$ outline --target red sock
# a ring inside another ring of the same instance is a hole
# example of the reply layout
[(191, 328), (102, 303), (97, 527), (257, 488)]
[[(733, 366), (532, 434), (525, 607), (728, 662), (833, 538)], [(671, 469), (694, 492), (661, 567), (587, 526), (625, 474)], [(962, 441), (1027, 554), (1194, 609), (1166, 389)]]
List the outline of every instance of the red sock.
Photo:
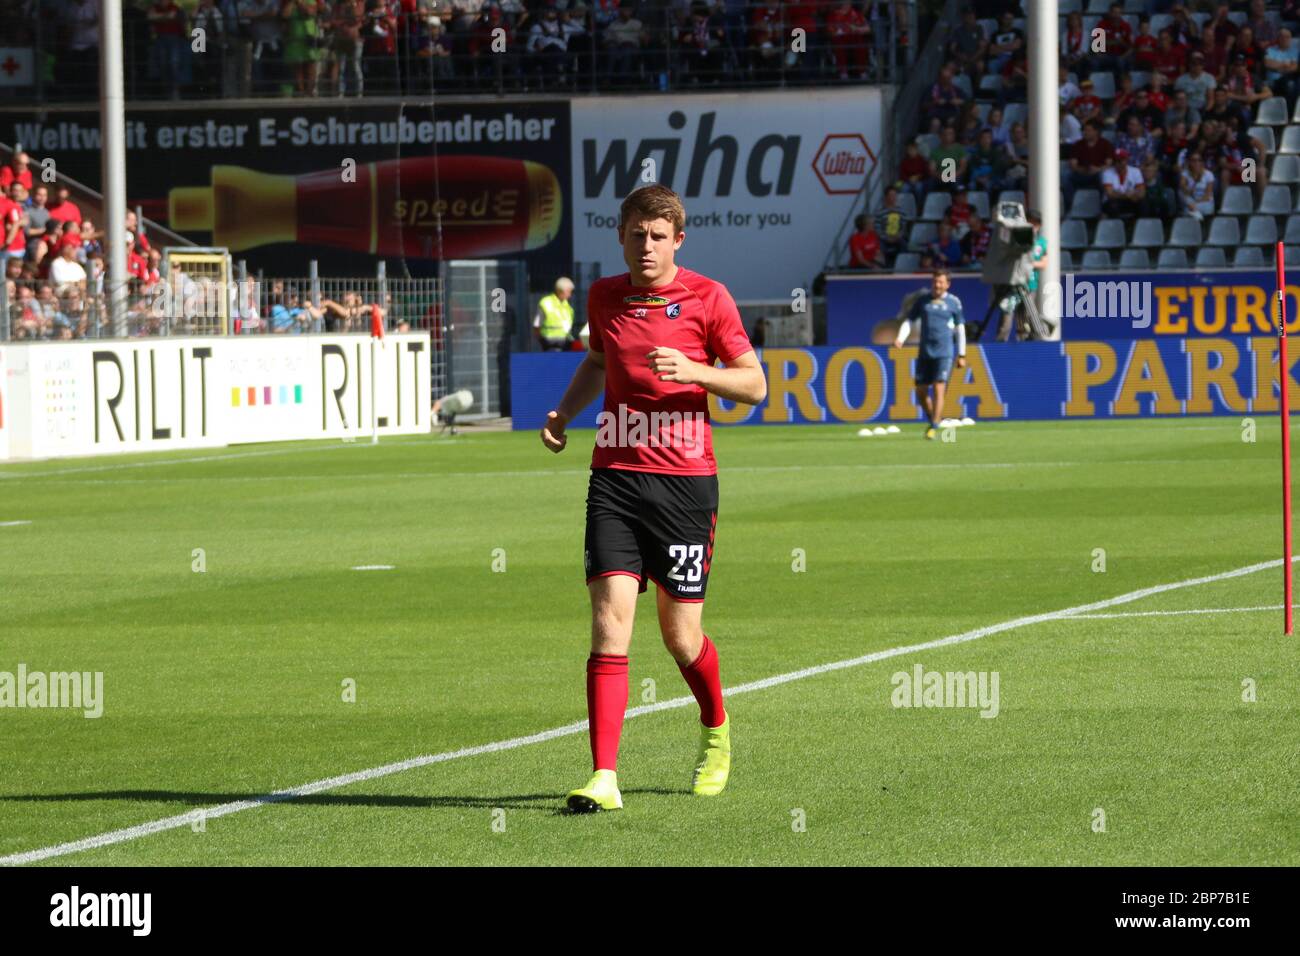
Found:
[(726, 718), (720, 681), (718, 657), (715, 645), (704, 635), (702, 648), (696, 660), (687, 667), (679, 664), (679, 668), (701, 708), (701, 720), (704, 725), (710, 727), (720, 726)]
[(627, 655), (592, 655), (588, 658), (586, 683), (589, 720), (589, 731), (594, 770), (616, 770), (619, 742), (629, 694)]

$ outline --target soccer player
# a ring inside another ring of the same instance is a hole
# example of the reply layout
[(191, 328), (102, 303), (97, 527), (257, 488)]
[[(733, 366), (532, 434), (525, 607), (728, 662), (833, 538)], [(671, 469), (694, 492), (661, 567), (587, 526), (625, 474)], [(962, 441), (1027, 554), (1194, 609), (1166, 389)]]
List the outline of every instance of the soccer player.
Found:
[(949, 293), (950, 279), (947, 270), (939, 269), (933, 272), (929, 297), (919, 297), (900, 326), (894, 345), (900, 349), (910, 334), (912, 320), (920, 321), (920, 341), (914, 376), (917, 400), (927, 417), (926, 439), (934, 440), (942, 415), (947, 381), (951, 371), (955, 350), (957, 368), (964, 368), (966, 344), (962, 305), (957, 297)]
[(722, 284), (674, 263), (684, 239), (685, 211), (678, 195), (657, 183), (632, 192), (622, 203), (617, 232), (629, 272), (595, 281), (588, 296), (589, 349), (556, 409), (549, 412), (540, 435), (545, 446), (557, 454), (567, 446), (566, 425), (604, 390), (587, 500), (584, 568), (592, 609), (592, 636), (586, 683), (593, 775), (585, 786), (568, 794), (567, 805), (574, 813), (622, 808), (616, 773), (617, 752), (629, 693), (628, 656), (637, 598), (651, 579), (657, 586), (657, 613), (662, 637), (701, 708), (701, 744), (691, 788), (699, 796), (716, 796), (726, 787), (731, 763), (730, 722), (723, 705), (717, 650), (700, 626), (718, 513), (718, 488), (708, 415), (707, 394), (754, 405), (766, 398), (766, 380), (730, 294)]

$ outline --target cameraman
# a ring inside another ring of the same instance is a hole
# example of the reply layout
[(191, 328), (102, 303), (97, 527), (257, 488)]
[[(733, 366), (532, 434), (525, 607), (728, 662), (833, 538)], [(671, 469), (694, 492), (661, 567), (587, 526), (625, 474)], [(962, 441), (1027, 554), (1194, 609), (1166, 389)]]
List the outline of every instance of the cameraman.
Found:
[[(1024, 289), (1031, 298), (1037, 293), (1049, 253), (1045, 238), (1041, 234), (1042, 217), (1038, 210), (1032, 208), (1026, 212), (1026, 218), (1032, 226), (1034, 237), (1032, 247), (1021, 258), (1015, 274), (1025, 276)], [(1031, 338), (1026, 311), (1027, 305), (1019, 289), (1013, 284), (1000, 284), (995, 289), (994, 295), (1000, 300), (1001, 314), (996, 340), (1002, 343), (1009, 340), (1013, 322), (1017, 317), (1018, 339), (1025, 340)]]

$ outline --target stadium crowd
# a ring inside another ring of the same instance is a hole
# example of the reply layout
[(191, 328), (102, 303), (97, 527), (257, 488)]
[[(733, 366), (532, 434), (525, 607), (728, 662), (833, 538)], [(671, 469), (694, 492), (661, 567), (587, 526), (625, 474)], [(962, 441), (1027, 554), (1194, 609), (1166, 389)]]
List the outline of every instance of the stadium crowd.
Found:
[[(1119, 246), (1132, 237), (1136, 221), (1158, 220), (1164, 228), (1180, 216), (1201, 220), (1217, 212), (1229, 187), (1246, 186), (1254, 200), (1240, 212), (1251, 213), (1269, 185), (1265, 159), (1275, 146), (1271, 127), (1253, 127), (1261, 102), (1285, 97), (1286, 111), (1273, 125), (1288, 123), (1300, 88), (1300, 0), (1225, 2), (1134, 0), (1106, 4), (1090, 0), (1062, 0), (1058, 76), (1063, 217), (1077, 221), (1119, 220)], [(848, 248), (850, 266), (863, 269), (977, 268), (990, 242), (990, 214), (999, 194), (1033, 202), (1028, 163), (1027, 40), (1024, 12), (1017, 0), (975, 0), (950, 32), (945, 61), (925, 96), (914, 138), (908, 143), (894, 183), (872, 215), (860, 215)], [(934, 224), (918, 238), (911, 227), (919, 221)]]
[[(455, 90), (604, 89), (624, 87), (667, 88), (668, 84), (804, 83), (881, 78), (889, 48), (908, 44), (908, 4), (899, 0), (179, 0), (125, 0), (124, 21), (128, 96), (209, 97), (363, 95)], [(37, 45), (50, 79), (45, 94), (57, 98), (85, 98), (94, 88), (99, 41), (99, 0), (0, 0), (0, 22), (15, 25), (14, 45)], [(787, 36), (794, 29), (806, 30), (807, 54), (792, 53)]]
[[(70, 197), (67, 187), (43, 182), (27, 154), (19, 151), (0, 170), (0, 261), (3, 265), (5, 314), (0, 314), (0, 340), (74, 339), (112, 336), (106, 292), (105, 242), (112, 236), (122, 242), (126, 255), (126, 327), (129, 335), (150, 335), (181, 326), (193, 331), (211, 331), (215, 309), (197, 280), (176, 269), (170, 276), (162, 252), (151, 243), (144, 225), (130, 209), (117, 230), (101, 229)], [(392, 302), (381, 293), (331, 287), (327, 295), (312, 297), (299, 283), (271, 280), (264, 289), (255, 284), (233, 287), (228, 311), (239, 331), (275, 333), (318, 331), (345, 332), (369, 330), (376, 308), (381, 322), (389, 316)], [(413, 320), (404, 313), (393, 315), (392, 330), (409, 330)], [(427, 328), (432, 314), (426, 314), (416, 323)]]

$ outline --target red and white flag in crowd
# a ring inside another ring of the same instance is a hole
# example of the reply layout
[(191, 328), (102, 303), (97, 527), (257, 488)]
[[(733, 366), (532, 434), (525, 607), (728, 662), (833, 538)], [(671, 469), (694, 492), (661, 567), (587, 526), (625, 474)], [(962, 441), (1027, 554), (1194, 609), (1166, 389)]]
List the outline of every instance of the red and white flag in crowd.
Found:
[(382, 311), (378, 305), (372, 305), (371, 310), (371, 337), (382, 339), (384, 336), (384, 324)]

